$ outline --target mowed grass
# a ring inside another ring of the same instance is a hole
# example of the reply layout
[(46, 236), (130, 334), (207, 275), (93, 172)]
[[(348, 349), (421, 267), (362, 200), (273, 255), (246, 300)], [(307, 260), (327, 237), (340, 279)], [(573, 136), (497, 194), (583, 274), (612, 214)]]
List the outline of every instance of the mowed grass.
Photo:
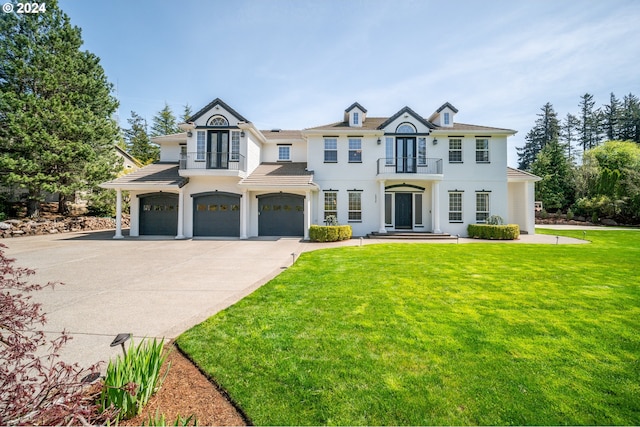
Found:
[[(593, 243), (584, 245), (471, 244), (390, 244), (322, 250), (303, 254), (292, 267), (242, 301), (179, 336), (178, 344), (200, 367), (219, 382), (256, 425), (639, 425), (640, 417), (640, 231), (588, 231), (587, 238)], [(552, 232), (548, 233), (582, 237), (582, 232)]]

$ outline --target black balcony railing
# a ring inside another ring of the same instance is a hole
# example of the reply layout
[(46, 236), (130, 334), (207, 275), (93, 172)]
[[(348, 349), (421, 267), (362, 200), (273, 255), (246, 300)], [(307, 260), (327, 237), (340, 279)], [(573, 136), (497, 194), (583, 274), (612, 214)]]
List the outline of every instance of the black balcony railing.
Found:
[(189, 170), (198, 169), (227, 170), (246, 171), (245, 161), (245, 157), (238, 153), (218, 152), (193, 152), (191, 153), (182, 154), (180, 160), (180, 169), (185, 169)]
[(408, 173), (417, 174), (442, 174), (442, 159), (434, 158), (404, 157), (395, 157), (391, 158), (382, 158), (378, 159), (377, 168), (377, 174), (393, 174), (400, 173), (404, 174)]

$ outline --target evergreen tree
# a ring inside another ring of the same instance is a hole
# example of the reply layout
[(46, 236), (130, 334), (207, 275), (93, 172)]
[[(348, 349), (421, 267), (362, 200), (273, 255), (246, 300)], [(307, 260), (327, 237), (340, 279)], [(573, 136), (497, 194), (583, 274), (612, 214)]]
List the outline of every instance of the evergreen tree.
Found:
[(117, 107), (117, 101), (111, 94), (112, 86), (108, 81), (96, 55), (80, 49), (83, 43), (80, 28), (71, 25), (69, 17), (59, 8), (56, 0), (46, 1), (46, 12), (33, 14), (1, 13), (0, 18), (0, 171), (2, 185), (27, 189), (27, 214), (37, 217), (44, 192), (60, 193), (61, 199), (60, 209), (65, 210), (65, 199), (80, 189), (90, 189), (113, 176), (118, 163), (113, 146), (118, 134), (117, 126), (111, 118)]
[(542, 180), (536, 183), (536, 200), (541, 200), (546, 209), (563, 209), (569, 206), (573, 203), (575, 196), (574, 171), (570, 159), (566, 156), (564, 147), (556, 139), (549, 142), (538, 154), (535, 160), (531, 166), (532, 173), (542, 178)]
[(572, 114), (568, 113), (562, 123), (560, 131), (560, 138), (567, 152), (567, 156), (569, 160), (573, 163), (575, 156), (575, 152), (574, 143), (578, 142), (577, 138), (579, 130), (580, 122), (578, 118)]
[(184, 107), (183, 113), (181, 117), (182, 124), (183, 123), (187, 123), (192, 115), (193, 115), (192, 107), (187, 103)]
[(599, 131), (600, 121), (599, 110), (594, 110), (595, 101), (593, 99), (593, 95), (586, 93), (580, 97), (582, 98), (579, 104), (580, 110), (580, 133), (579, 140), (583, 150), (583, 152), (598, 145), (599, 141)]
[(164, 108), (156, 114), (153, 118), (150, 135), (153, 137), (173, 134), (181, 132), (181, 130), (177, 125), (177, 120), (168, 104), (165, 102)]
[(525, 137), (525, 146), (521, 148), (517, 148), (518, 154), (519, 169), (525, 170), (529, 170), (538, 153), (551, 141), (557, 141), (560, 130), (560, 126), (559, 121), (551, 103), (546, 103), (541, 109), (542, 113), (539, 113), (533, 129), (531, 129)]
[(623, 97), (622, 114), (621, 112), (619, 138), (622, 140), (626, 140), (633, 141), (640, 144), (640, 102), (637, 97), (631, 93)]
[(621, 109), (621, 103), (616, 97), (614, 93), (610, 93), (610, 103), (604, 106), (603, 116), (604, 116), (603, 124), (607, 140), (615, 140), (619, 138), (620, 132), (620, 121), (622, 112)]
[(133, 111), (131, 111), (131, 118), (126, 119), (130, 126), (130, 128), (124, 130), (125, 140), (127, 148), (127, 152), (140, 161), (145, 164), (153, 163), (159, 159), (159, 147), (151, 142), (147, 130), (147, 124), (146, 120)]

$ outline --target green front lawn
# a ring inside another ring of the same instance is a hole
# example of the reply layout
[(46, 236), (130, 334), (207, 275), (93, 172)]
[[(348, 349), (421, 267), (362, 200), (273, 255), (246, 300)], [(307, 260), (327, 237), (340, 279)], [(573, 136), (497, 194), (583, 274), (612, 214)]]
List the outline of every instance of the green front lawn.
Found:
[[(590, 245), (459, 244), (390, 244), (330, 249), (303, 254), (295, 265), (242, 301), (181, 335), (178, 345), (225, 388), (256, 425), (304, 425), (422, 425), (515, 424), (544, 425), (640, 424), (640, 231), (588, 231)], [(582, 238), (582, 232), (549, 232)]]

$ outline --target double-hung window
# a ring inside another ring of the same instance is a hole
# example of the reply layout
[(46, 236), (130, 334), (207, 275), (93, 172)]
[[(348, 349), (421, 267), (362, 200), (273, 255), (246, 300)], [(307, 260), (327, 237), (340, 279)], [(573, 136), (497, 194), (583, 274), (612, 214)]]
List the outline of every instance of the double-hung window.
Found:
[(462, 163), (462, 139), (454, 138), (456, 139), (449, 139), (449, 163)]
[(349, 163), (362, 163), (362, 140), (359, 138), (349, 138)]
[(386, 159), (385, 164), (388, 165), (392, 165), (395, 163), (394, 154), (394, 138), (392, 137), (385, 137), (385, 157)]
[(205, 131), (197, 131), (196, 150), (196, 156), (195, 160), (198, 161), (203, 161), (205, 160), (206, 150), (206, 135)]
[(337, 220), (337, 192), (329, 191), (324, 192), (324, 221), (326, 222), (328, 217), (332, 216)]
[(489, 192), (476, 192), (476, 223), (485, 223), (489, 215), (490, 210), (489, 199)]
[(240, 132), (238, 131), (232, 131), (231, 134), (231, 144), (230, 161), (235, 162), (239, 161), (240, 141)]
[(278, 145), (278, 161), (282, 161), (286, 162), (287, 161), (291, 161), (291, 146), (289, 145)]
[(352, 191), (348, 193), (348, 220), (351, 222), (362, 222), (362, 212), (361, 197), (362, 193), (359, 191)]
[(458, 223), (462, 222), (462, 192), (449, 192), (449, 223)]
[(359, 113), (357, 112), (353, 112), (353, 123), (354, 125), (358, 125), (359, 123)]
[(426, 165), (427, 163), (426, 150), (426, 138), (420, 137), (422, 138), (418, 138), (418, 165)]
[(324, 163), (337, 163), (338, 159), (337, 152), (337, 138), (324, 138)]
[(476, 139), (476, 163), (489, 163), (489, 139)]

